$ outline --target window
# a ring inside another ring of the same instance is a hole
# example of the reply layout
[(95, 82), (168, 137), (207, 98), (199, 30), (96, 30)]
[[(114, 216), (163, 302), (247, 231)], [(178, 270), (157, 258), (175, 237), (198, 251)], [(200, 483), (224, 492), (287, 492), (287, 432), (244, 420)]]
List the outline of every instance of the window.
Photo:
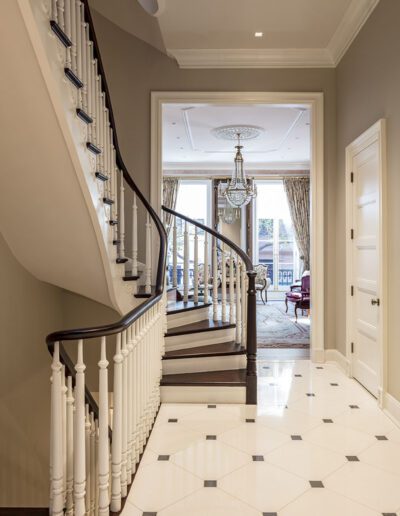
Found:
[(261, 263), (268, 266), (268, 274), (274, 290), (286, 290), (297, 279), (298, 269), (298, 252), (294, 237), (293, 227), (288, 204), (282, 181), (278, 180), (257, 181), (258, 194), (254, 206), (255, 233), (254, 243), (255, 247), (254, 251), (255, 263)]

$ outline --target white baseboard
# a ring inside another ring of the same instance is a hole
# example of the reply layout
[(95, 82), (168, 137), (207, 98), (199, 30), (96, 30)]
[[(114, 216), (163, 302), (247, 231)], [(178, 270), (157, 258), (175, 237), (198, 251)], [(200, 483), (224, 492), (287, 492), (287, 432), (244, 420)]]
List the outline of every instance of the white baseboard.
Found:
[(348, 359), (339, 351), (335, 349), (328, 349), (326, 350), (325, 351), (325, 361), (335, 363), (348, 377), (350, 373), (350, 363)]
[(400, 401), (388, 393), (384, 393), (383, 398), (383, 411), (396, 425), (400, 427)]

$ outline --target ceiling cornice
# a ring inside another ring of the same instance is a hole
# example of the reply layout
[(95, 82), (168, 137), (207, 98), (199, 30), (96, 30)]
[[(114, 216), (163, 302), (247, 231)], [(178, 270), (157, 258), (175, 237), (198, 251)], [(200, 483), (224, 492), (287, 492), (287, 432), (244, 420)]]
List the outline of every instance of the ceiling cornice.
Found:
[[(231, 164), (211, 162), (164, 162), (162, 166), (164, 171), (189, 171), (193, 172), (208, 171), (232, 171), (233, 167), (233, 159)], [(252, 172), (260, 170), (310, 170), (310, 164), (307, 160), (306, 162), (274, 162), (259, 164), (261, 163), (246, 163), (246, 171), (250, 171)]]
[(352, 0), (331, 40), (326, 48), (313, 48), (265, 49), (167, 49), (167, 53), (177, 61), (180, 68), (194, 69), (219, 68), (335, 68), (379, 2), (379, 0)]

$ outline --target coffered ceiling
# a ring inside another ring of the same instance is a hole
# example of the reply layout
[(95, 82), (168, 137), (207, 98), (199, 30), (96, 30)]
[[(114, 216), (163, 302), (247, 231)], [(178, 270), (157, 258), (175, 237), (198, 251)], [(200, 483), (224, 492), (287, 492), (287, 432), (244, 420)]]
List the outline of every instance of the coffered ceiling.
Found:
[(212, 130), (218, 127), (228, 125), (252, 125), (262, 129), (261, 133), (256, 139), (242, 141), (246, 170), (263, 171), (281, 169), (305, 170), (309, 168), (310, 156), (310, 111), (304, 107), (298, 106), (260, 104), (248, 105), (164, 104), (163, 109), (163, 144), (163, 170), (168, 171), (185, 171), (192, 172), (232, 170), (236, 142), (217, 138)]

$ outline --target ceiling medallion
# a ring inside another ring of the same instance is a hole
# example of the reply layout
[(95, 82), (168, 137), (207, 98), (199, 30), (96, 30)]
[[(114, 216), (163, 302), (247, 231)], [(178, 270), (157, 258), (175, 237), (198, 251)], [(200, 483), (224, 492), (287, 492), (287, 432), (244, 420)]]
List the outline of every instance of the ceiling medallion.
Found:
[(240, 133), (240, 140), (248, 140), (257, 138), (261, 134), (266, 131), (262, 127), (251, 125), (227, 125), (225, 126), (217, 127), (211, 131), (214, 136), (219, 139), (230, 140), (236, 140)]

